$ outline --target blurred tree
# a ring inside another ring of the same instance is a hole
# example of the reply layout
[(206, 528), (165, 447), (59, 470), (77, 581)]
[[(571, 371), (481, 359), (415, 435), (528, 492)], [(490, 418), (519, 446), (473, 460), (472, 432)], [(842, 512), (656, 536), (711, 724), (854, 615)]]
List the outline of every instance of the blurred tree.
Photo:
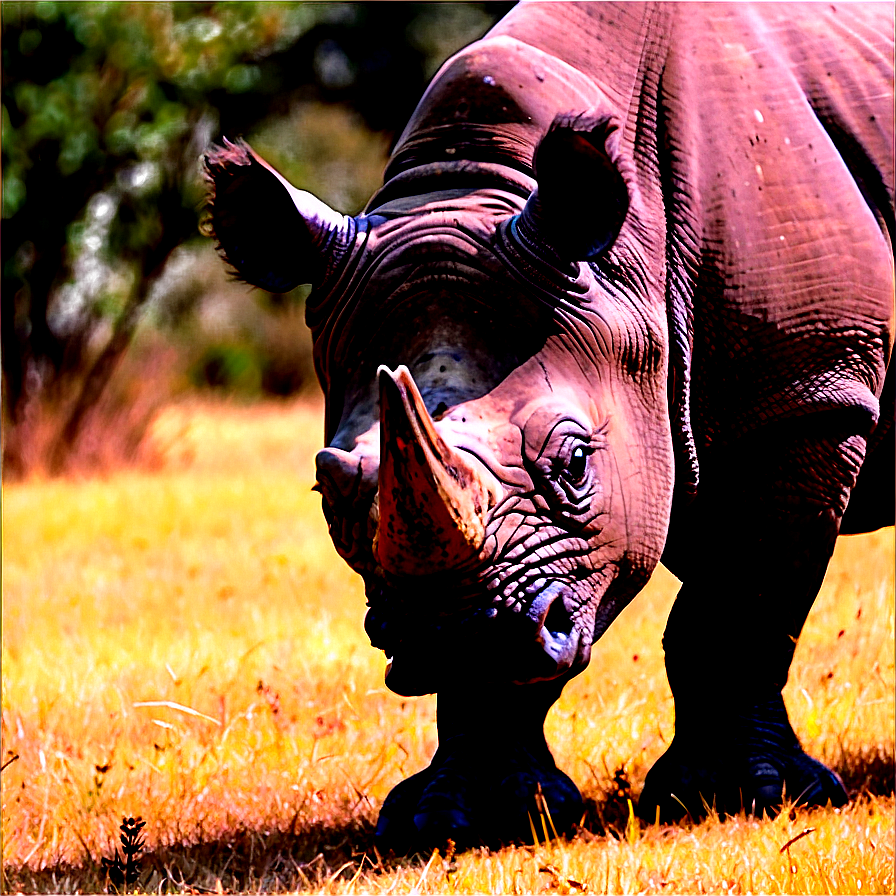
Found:
[[(0, 317), (7, 472), (15, 473), (21, 451), (15, 435), (30, 402), (54, 403), (68, 407), (55, 441), (51, 466), (61, 470), (84, 421), (130, 342), (141, 313), (174, 251), (196, 238), (202, 195), (198, 158), (211, 139), (223, 133), (277, 135), (276, 121), (290, 115), (298, 102), (340, 103), (356, 110), (371, 129), (395, 138), (436, 67), (449, 53), (482, 34), (512, 3), (59, 3), (43, 0), (36, 3), (2, 3), (2, 313)], [(290, 157), (290, 142), (279, 128), (283, 154)]]

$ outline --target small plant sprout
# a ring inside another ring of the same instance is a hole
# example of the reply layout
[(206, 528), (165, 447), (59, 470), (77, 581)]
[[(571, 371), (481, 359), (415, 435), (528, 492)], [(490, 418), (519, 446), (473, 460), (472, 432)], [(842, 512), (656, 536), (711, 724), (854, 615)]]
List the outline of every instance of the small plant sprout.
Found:
[(140, 870), (137, 857), (145, 844), (141, 832), (146, 823), (140, 818), (127, 817), (122, 819), (120, 827), (120, 839), (124, 859), (123, 861), (116, 847), (114, 859), (102, 858), (102, 865), (108, 874), (110, 882), (117, 887), (131, 885), (137, 882)]

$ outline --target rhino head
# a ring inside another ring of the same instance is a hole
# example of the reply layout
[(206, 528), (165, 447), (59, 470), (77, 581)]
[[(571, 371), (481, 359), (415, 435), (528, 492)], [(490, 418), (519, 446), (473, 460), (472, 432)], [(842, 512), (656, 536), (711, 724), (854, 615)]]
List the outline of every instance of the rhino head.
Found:
[(673, 463), (666, 389), (667, 362), (663, 264), (653, 264), (663, 238), (648, 226), (631, 152), (611, 118), (587, 120), (559, 117), (538, 145), (526, 171), (493, 164), (430, 165), (387, 183), (358, 218), (345, 217), (289, 183), (243, 144), (226, 144), (205, 159), (213, 189), (212, 224), (222, 252), (243, 279), (276, 292), (313, 281), (306, 317), (313, 333), (316, 368), (326, 396), (326, 445), (317, 457), (317, 487), (336, 550), (364, 579), (369, 608), (365, 625), (373, 645), (387, 653), (386, 685), (405, 696), (432, 692), (467, 681), (531, 682), (570, 678), (588, 664), (592, 644), (645, 582), (660, 556), (668, 525)]

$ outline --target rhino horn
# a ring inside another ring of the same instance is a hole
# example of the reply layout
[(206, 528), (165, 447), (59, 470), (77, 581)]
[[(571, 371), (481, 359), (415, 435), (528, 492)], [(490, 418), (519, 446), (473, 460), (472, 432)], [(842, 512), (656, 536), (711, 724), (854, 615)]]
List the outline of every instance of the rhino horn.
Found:
[(225, 139), (223, 146), (213, 148), (203, 159), (205, 176), (209, 186), (208, 206), (210, 211), (207, 227), (210, 235), (215, 238), (225, 259), (246, 282), (272, 292), (286, 292), (303, 283), (318, 283), (334, 269), (353, 241), (357, 228), (355, 220), (336, 211), (310, 193), (296, 188), (241, 140), (234, 142)]
[(559, 115), (536, 148), (533, 164), (537, 187), (528, 200), (517, 224), (518, 238), (537, 253), (543, 246), (564, 262), (594, 260), (610, 248), (618, 235), (629, 209), (629, 192), (624, 178), (607, 147), (616, 141), (617, 126), (605, 117), (593, 119), (583, 116)]
[(400, 365), (394, 372), (382, 365), (378, 371), (380, 391), (381, 443), (378, 489), (379, 516), (374, 549), (378, 562), (388, 573), (405, 576), (430, 574), (471, 564), (477, 559), (485, 537), (484, 515), (490, 504), (490, 493), (485, 481), (485, 470), (479, 471), (473, 458), (449, 446), (438, 433), (408, 369)]

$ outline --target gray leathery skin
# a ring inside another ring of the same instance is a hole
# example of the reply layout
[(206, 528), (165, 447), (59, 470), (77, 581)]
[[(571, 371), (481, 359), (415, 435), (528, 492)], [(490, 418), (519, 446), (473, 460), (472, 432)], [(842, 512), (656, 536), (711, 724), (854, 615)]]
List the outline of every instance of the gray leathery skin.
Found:
[[(781, 698), (794, 648), (840, 531), (859, 532), (893, 524), (893, 383), (888, 368), (893, 336), (893, 13), (889, 4), (524, 3), (440, 69), (398, 141), (379, 190), (355, 220), (318, 210), (306, 220), (302, 202), (272, 201), (268, 232), (327, 232), (295, 255), (316, 285), (306, 307), (318, 374), (327, 399), (324, 448), (318, 456), (318, 484), (336, 550), (365, 579), (370, 640), (391, 658), (386, 683), (401, 694), (438, 692), (440, 746), (430, 767), (399, 785), (383, 805), (378, 832), (381, 847), (411, 851), (451, 838), (464, 845), (524, 838), (539, 785), (559, 828), (569, 830), (580, 817), (582, 799), (547, 750), (541, 723), (566, 681), (589, 663), (591, 647), (662, 560), (684, 582), (663, 639), (676, 713), (676, 739), (648, 776), (639, 809), (649, 821), (718, 810), (775, 812), (784, 794), (815, 806), (848, 798), (837, 775), (803, 753)], [(235, 265), (246, 193), (276, 196), (274, 174), (232, 165), (226, 148), (208, 156), (221, 248)], [(248, 259), (244, 276), (279, 282), (297, 270), (263, 254)]]

